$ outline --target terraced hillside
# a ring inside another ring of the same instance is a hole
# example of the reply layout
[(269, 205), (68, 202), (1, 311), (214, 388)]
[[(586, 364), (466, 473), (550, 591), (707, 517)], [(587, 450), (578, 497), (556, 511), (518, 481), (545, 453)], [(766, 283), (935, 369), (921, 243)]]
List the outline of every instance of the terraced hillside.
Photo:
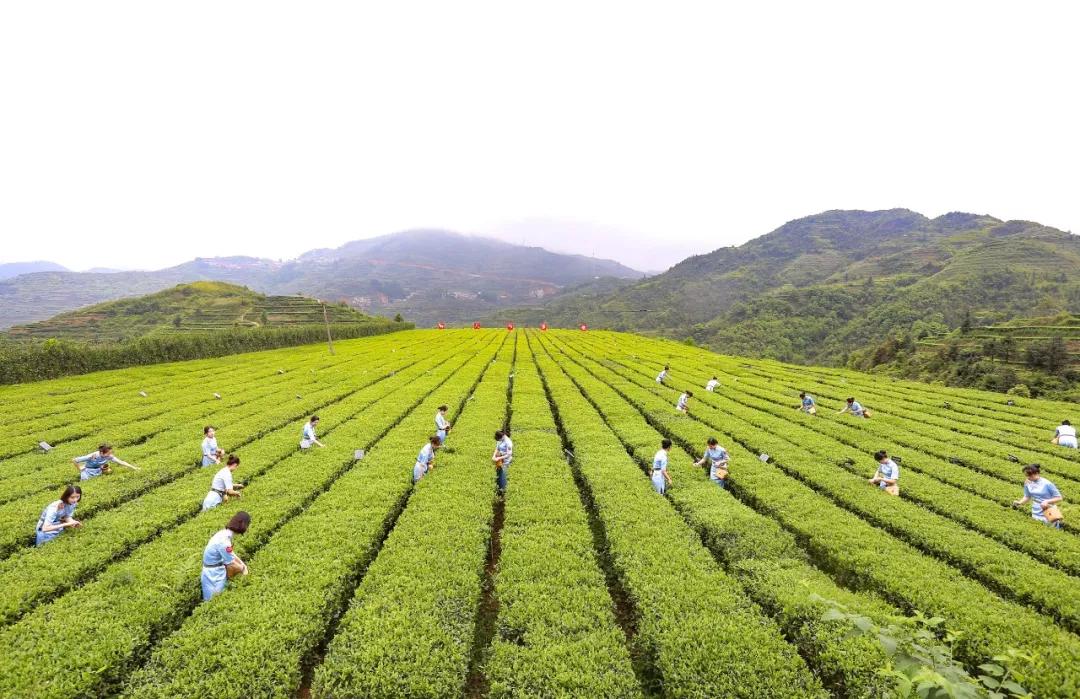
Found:
[[(300, 296), (267, 296), (244, 287), (222, 282), (192, 282), (152, 294), (103, 303), (57, 315), (50, 319), (13, 327), (4, 332), (13, 339), (38, 339), (57, 338), (93, 342), (129, 340), (140, 337), (196, 332), (209, 332), (236, 328), (283, 327), (324, 323), (323, 306), (317, 299)], [(327, 318), (332, 323), (365, 323), (371, 318), (344, 304), (326, 304)]]
[[(336, 356), (315, 345), (0, 388), (0, 621), (0, 695), (16, 697), (485, 696), (857, 697), (906, 695), (893, 670), (924, 657), (912, 644), (936, 650), (935, 671), (957, 696), (989, 696), (978, 675), (1045, 697), (1076, 697), (1080, 690), (1080, 541), (1067, 503), (1065, 528), (1056, 531), (1009, 505), (1020, 495), (1021, 463), (1038, 462), (1068, 499), (1080, 492), (1080, 454), (1048, 443), (1054, 426), (1075, 406), (1030, 399), (1007, 406), (998, 394), (893, 382), (859, 373), (721, 356), (667, 341), (606, 331), (412, 331), (338, 343)], [(84, 524), (40, 548), (32, 547), (36, 517), (76, 472), (69, 460), (105, 439), (139, 469), (87, 480), (76, 515)], [(200, 557), (207, 540), (241, 508), (251, 514), (252, 526), (234, 545), (252, 570), (207, 604), (200, 601)], [(217, 425), (220, 445), (243, 458), (235, 477), (248, 485), (242, 498), (201, 513), (212, 472), (196, 465), (204, 424)], [(440, 404), (449, 404), (453, 429), (431, 472), (413, 485), (411, 468)], [(901, 497), (892, 497), (865, 483), (877, 467), (870, 454), (881, 447), (902, 458)], [(731, 453), (730, 489), (719, 489), (694, 463), (711, 435)], [(515, 449), (505, 496), (495, 490), (492, 432), (509, 426)], [(648, 472), (662, 438), (673, 440), (668, 469), (674, 485), (663, 496), (653, 491)], [(301, 424), (317, 412), (324, 449), (298, 450)], [(835, 413), (852, 393), (875, 412), (869, 421)], [(793, 410), (800, 388), (818, 398), (816, 417)], [(673, 409), (683, 390), (695, 391), (687, 415)], [(654, 376), (664, 363), (672, 367), (663, 385)], [(713, 375), (721, 382), (714, 393), (702, 389)]]

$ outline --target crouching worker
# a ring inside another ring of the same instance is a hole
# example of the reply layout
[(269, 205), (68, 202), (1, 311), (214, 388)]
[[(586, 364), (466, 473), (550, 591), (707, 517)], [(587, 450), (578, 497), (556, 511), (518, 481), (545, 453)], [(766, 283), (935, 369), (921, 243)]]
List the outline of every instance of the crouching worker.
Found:
[(82, 493), (80, 486), (67, 485), (58, 500), (51, 503), (43, 510), (36, 527), (36, 546), (40, 546), (58, 537), (67, 527), (79, 527), (82, 523), (72, 517)]
[(124, 466), (133, 470), (139, 470), (138, 468), (118, 458), (114, 453), (111, 445), (104, 443), (99, 446), (98, 450), (84, 456), (74, 458), (73, 462), (79, 470), (81, 480), (87, 480), (91, 478), (111, 473), (111, 464), (113, 463)]
[(233, 534), (245, 534), (250, 525), (250, 516), (247, 512), (241, 511), (233, 515), (226, 527), (212, 536), (204, 550), (202, 572), (200, 578), (204, 602), (208, 601), (225, 590), (228, 580), (239, 574), (248, 575), (248, 567), (240, 558), (233, 553)]
[(667, 470), (669, 453), (672, 443), (670, 439), (664, 438), (661, 443), (661, 449), (657, 451), (654, 457), (651, 473), (651, 479), (654, 490), (660, 494), (664, 494), (667, 488), (672, 482)]
[(857, 401), (852, 396), (846, 399), (846, 406), (839, 411), (840, 415), (846, 412), (851, 412), (855, 417), (870, 418), (871, 414), (869, 410), (865, 408)]
[(1060, 426), (1056, 428), (1055, 435), (1050, 442), (1059, 446), (1077, 449), (1078, 445), (1076, 428), (1072, 427), (1069, 420), (1063, 420)]
[(227, 465), (219, 470), (213, 478), (210, 490), (204, 499), (202, 506), (202, 511), (207, 511), (227, 501), (229, 496), (240, 497), (244, 484), (233, 484), (233, 473), (238, 467), (240, 463), (239, 457), (235, 455), (230, 455), (227, 460)]
[(726, 450), (718, 445), (718, 440), (714, 437), (710, 437), (707, 441), (707, 447), (702, 458), (694, 464), (698, 466), (708, 466), (710, 481), (722, 488), (727, 488), (729, 456)]
[(500, 430), (495, 432), (494, 437), (496, 441), (496, 447), (492, 457), (496, 470), (497, 487), (501, 492), (506, 490), (508, 478), (508, 467), (511, 463), (513, 458), (513, 444), (507, 432)]
[(799, 395), (801, 402), (796, 408), (810, 415), (816, 415), (816, 403), (813, 397), (802, 391)]
[(1047, 479), (1041, 477), (1039, 465), (1031, 464), (1023, 468), (1026, 478), (1023, 488), (1023, 497), (1012, 504), (1016, 506), (1022, 506), (1031, 500), (1031, 516), (1036, 520), (1058, 528), (1062, 526), (1063, 517), (1058, 505), (1064, 499), (1056, 485)]
[(680, 396), (677, 402), (676, 408), (679, 412), (686, 413), (688, 412), (688, 407), (689, 399), (693, 397), (693, 393), (689, 391), (685, 391)]
[(889, 458), (885, 450), (875, 452), (874, 457), (878, 464), (878, 469), (873, 478), (869, 480), (869, 483), (877, 486), (889, 494), (895, 496), (899, 496), (898, 478), (899, 480), (899, 467), (893, 460)]
[(439, 435), (434, 435), (429, 438), (429, 443), (424, 445), (419, 452), (413, 468), (412, 480), (415, 485), (429, 471), (435, 467), (435, 450), (440, 447), (441, 441)]

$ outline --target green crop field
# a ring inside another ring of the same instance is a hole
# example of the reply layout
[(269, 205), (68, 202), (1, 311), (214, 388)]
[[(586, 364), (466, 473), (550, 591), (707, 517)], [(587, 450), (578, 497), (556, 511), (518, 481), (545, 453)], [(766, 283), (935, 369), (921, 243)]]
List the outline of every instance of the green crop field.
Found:
[[(1075, 406), (913, 383), (846, 371), (721, 356), (673, 342), (617, 333), (520, 330), (409, 331), (336, 343), (331, 357), (324, 344), (100, 373), (0, 389), (0, 697), (646, 697), (942, 697), (903, 684), (918, 671), (958, 697), (990, 696), (985, 687), (1004, 681), (1001, 696), (1080, 697), (1080, 537), (1068, 499), (1080, 496), (1080, 453), (1049, 444), (1054, 428)], [(140, 467), (86, 481), (76, 515), (84, 524), (40, 548), (33, 547), (37, 516), (77, 474), (70, 458), (92, 451), (101, 440), (113, 443), (119, 457)], [(242, 508), (252, 515), (251, 527), (234, 545), (251, 570), (208, 603), (200, 602), (200, 558), (208, 539)], [(214, 470), (197, 466), (203, 427), (217, 425), (219, 444), (243, 459), (235, 478), (248, 486), (241, 498), (200, 513)], [(1037, 463), (1066, 496), (1064, 529), (1051, 529), (1016, 507), (1026, 463)], [(454, 428), (431, 473), (413, 486), (412, 465), (444, 403)], [(694, 463), (711, 435), (731, 454), (730, 489), (717, 488)], [(878, 448), (902, 457), (899, 499), (868, 485)], [(492, 433), (509, 425), (515, 446), (505, 498), (495, 490)], [(646, 470), (662, 438), (672, 439), (669, 492), (654, 493)], [(301, 425), (317, 412), (322, 449), (298, 450)], [(836, 413), (850, 394), (875, 412), (868, 421)], [(816, 417), (795, 411), (800, 389), (818, 398)], [(674, 410), (677, 397), (694, 390), (688, 415)], [(672, 367), (664, 385), (653, 380), (664, 363)], [(703, 388), (714, 374), (722, 384), (713, 394)]]

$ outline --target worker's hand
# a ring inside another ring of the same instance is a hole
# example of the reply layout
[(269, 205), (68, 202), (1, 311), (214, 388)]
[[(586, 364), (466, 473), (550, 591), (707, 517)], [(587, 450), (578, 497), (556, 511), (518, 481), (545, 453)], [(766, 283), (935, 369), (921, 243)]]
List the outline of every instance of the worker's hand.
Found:
[(1016, 500), (1011, 504), (1015, 507), (1019, 507), (1023, 505), (1023, 504), (1022, 500)]
[(81, 521), (73, 519), (70, 520), (70, 525), (68, 526), (76, 527), (80, 527), (81, 525)]

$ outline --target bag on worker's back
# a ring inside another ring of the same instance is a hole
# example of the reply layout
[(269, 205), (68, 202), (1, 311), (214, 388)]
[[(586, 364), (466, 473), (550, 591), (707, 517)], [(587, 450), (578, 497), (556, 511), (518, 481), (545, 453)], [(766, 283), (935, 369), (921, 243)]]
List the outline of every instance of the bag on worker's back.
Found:
[(1060, 508), (1056, 505), (1050, 505), (1043, 508), (1043, 513), (1049, 523), (1055, 523), (1063, 520), (1064, 518)]
[(899, 496), (899, 489), (898, 485), (893, 484), (888, 486), (884, 489), (887, 494), (894, 496)]

